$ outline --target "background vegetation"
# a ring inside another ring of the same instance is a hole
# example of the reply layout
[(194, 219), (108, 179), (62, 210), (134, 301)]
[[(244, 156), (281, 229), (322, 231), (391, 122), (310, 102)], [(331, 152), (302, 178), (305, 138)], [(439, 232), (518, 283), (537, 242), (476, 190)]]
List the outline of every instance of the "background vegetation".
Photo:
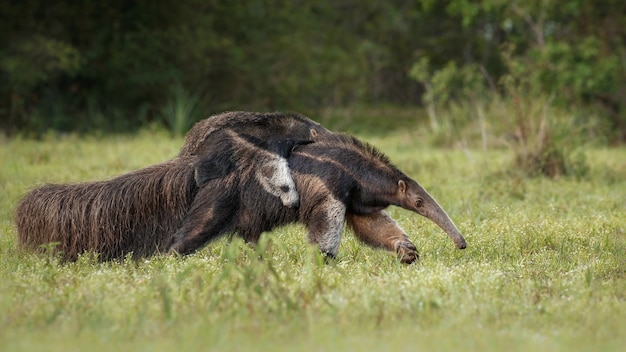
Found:
[[(626, 343), (626, 148), (626, 102), (625, 1), (511, 1), (497, 0), (333, 1), (98, 1), (0, 1), (0, 345), (5, 350), (198, 350), (400, 350), (621, 351)], [(172, 158), (181, 146), (183, 134), (194, 121), (224, 110), (298, 110), (334, 130), (349, 132), (380, 147), (406, 173), (416, 178), (445, 208), (469, 241), (467, 250), (457, 251), (442, 231), (424, 219), (394, 207), (389, 210), (421, 250), (421, 262), (410, 266), (399, 264), (392, 254), (367, 248), (345, 232), (337, 261), (324, 265), (316, 249), (308, 247), (303, 227), (289, 226), (265, 235), (257, 249), (236, 241), (221, 240), (185, 259), (158, 256), (144, 260), (100, 263), (85, 255), (77, 263), (61, 264), (54, 258), (19, 251), (12, 216), (18, 198), (40, 183), (104, 179)]]
[[(429, 105), (434, 129), (441, 124), (441, 104), (466, 103), (468, 94), (475, 105), (485, 106), (500, 98), (522, 106), (538, 98), (571, 112), (578, 124), (598, 123), (613, 141), (625, 139), (626, 73), (626, 4), (619, 0), (590, 1), (572, 0), (505, 1), (501, 0), (327, 1), (258, 0), (232, 1), (177, 0), (88, 2), (25, 0), (0, 3), (0, 125), (6, 132), (27, 131), (38, 133), (51, 129), (63, 131), (129, 131), (155, 121), (181, 134), (193, 120), (226, 110), (297, 110), (314, 116), (325, 108), (388, 104), (408, 106)], [(177, 112), (187, 109), (200, 111), (182, 118)]]

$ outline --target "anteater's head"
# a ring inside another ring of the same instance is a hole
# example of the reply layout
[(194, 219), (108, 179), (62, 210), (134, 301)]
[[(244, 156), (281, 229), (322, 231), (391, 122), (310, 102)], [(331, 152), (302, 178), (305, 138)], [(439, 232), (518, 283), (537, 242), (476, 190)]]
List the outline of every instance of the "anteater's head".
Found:
[(417, 213), (427, 218), (432, 221), (445, 231), (458, 248), (462, 249), (466, 248), (466, 241), (458, 229), (443, 209), (428, 193), (425, 189), (414, 180), (409, 178), (399, 180), (397, 184), (397, 191), (396, 196), (398, 201), (398, 205), (406, 209)]

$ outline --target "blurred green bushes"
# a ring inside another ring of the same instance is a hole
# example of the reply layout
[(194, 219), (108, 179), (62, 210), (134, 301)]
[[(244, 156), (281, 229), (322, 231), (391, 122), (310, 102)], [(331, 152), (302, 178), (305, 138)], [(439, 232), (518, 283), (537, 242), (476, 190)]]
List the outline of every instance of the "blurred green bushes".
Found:
[(178, 134), (195, 120), (223, 110), (297, 110), (313, 115), (325, 109), (357, 105), (426, 105), (433, 130), (466, 123), (469, 117), (457, 121), (437, 112), (453, 103), (464, 107), (468, 116), (477, 113), (495, 99), (505, 100), (547, 98), (551, 106), (573, 112), (582, 123), (594, 118), (606, 126), (612, 140), (626, 139), (626, 26), (626, 4), (619, 0), (596, 2), (569, 0), (512, 2), (499, 0), (385, 1), (361, 0), (304, 2), (281, 0), (221, 1), (179, 0), (80, 2), (65, 0), (23, 0), (0, 2), (0, 128), (9, 133), (20, 131), (38, 133), (51, 129), (63, 131), (128, 131), (156, 121)]

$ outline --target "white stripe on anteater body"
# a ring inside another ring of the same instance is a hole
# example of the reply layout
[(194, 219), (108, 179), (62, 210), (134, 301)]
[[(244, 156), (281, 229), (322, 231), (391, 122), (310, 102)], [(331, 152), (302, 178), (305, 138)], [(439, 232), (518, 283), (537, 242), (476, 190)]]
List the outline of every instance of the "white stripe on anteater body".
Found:
[[(214, 149), (210, 153), (181, 157), (119, 176), (110, 180), (70, 184), (50, 184), (39, 187), (26, 194), (19, 202), (15, 214), (19, 245), (25, 249), (36, 250), (47, 244), (55, 244), (54, 250), (65, 260), (76, 260), (80, 254), (87, 251), (98, 253), (101, 260), (106, 260), (123, 257), (131, 252), (135, 259), (168, 250), (174, 233), (181, 227), (199, 191), (197, 184), (213, 177), (222, 177), (215, 170), (238, 173), (257, 190), (281, 205), (298, 206), (299, 198), (285, 158), (294, 146), (302, 141), (274, 141), (269, 146), (266, 142), (247, 139), (229, 130), (222, 130), (215, 133)], [(226, 185), (232, 191), (232, 197), (237, 198), (238, 185)], [(220, 165), (216, 169), (210, 165)]]
[[(299, 209), (286, 209), (277, 200), (244, 184), (247, 192), (239, 192), (240, 199), (230, 197), (231, 188), (237, 183), (238, 175), (232, 172), (223, 178), (210, 180), (203, 184), (184, 224), (175, 237), (172, 249), (182, 254), (191, 253), (217, 237), (229, 233), (237, 232), (249, 241), (255, 241), (261, 233), (278, 226), (297, 221), (304, 223), (308, 228), (310, 240), (318, 245), (324, 253), (333, 256), (337, 254), (342, 228), (348, 211), (355, 215), (354, 220), (349, 222), (357, 230), (369, 224), (380, 224), (387, 229), (392, 221), (382, 210), (390, 205), (400, 206), (424, 216), (437, 224), (452, 238), (459, 248), (465, 248), (465, 241), (456, 227), (443, 210), (420, 185), (393, 166), (385, 156), (370, 146), (348, 136), (332, 134), (312, 144), (297, 146), (288, 158), (301, 200)], [(410, 252), (405, 262), (410, 262), (417, 257), (414, 247), (401, 230), (379, 237), (367, 231), (356, 236), (368, 244), (403, 252)]]

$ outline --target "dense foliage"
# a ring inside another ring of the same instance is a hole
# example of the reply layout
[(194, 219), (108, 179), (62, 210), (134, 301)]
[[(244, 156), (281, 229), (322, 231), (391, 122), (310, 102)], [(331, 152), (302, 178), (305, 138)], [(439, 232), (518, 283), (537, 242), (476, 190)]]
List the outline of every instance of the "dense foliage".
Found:
[[(213, 112), (236, 109), (299, 110), (308, 113), (327, 107), (383, 103), (418, 105), (427, 97), (434, 77), (449, 84), (443, 98), (460, 99), (468, 89), (484, 95), (511, 95), (511, 85), (530, 97), (547, 96), (553, 104), (579, 111), (595, 111), (607, 125), (618, 131), (626, 126), (626, 26), (626, 3), (619, 0), (591, 1), (577, 0), (505, 1), (501, 0), (327, 1), (306, 2), (283, 0), (223, 1), (177, 0), (82, 2), (66, 0), (24, 0), (0, 2), (0, 127), (6, 131), (83, 130), (99, 129), (125, 131), (155, 120), (175, 130), (184, 130), (190, 122)], [(463, 72), (471, 72), (474, 79), (470, 85)]]

